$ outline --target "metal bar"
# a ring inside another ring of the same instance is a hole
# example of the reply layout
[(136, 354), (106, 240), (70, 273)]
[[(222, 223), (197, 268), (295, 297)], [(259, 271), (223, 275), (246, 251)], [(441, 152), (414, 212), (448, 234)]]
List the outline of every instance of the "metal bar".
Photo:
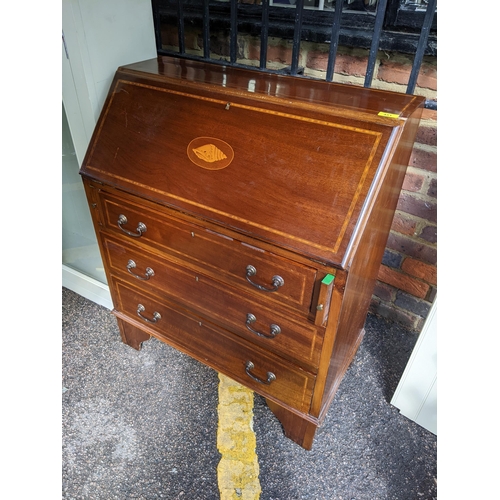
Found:
[(437, 110), (437, 100), (431, 100), (427, 99), (424, 105), (425, 109), (436, 110)]
[(161, 19), (159, 11), (159, 5), (155, 2), (153, 2), (152, 5), (153, 16), (155, 32), (155, 41), (156, 43), (157, 51), (162, 49), (161, 30)]
[(377, 6), (377, 11), (374, 28), (373, 37), (371, 45), (365, 78), (364, 87), (371, 87), (377, 56), (383, 24), (384, 19), (387, 5), (387, 0), (380, 0)]
[(293, 45), (291, 67), (290, 75), (297, 75), (298, 71), (298, 62), (300, 50), (301, 32), (302, 28), (303, 8), (304, 0), (297, 0), (295, 8), (295, 21), (294, 30)]
[(262, 0), (262, 17), (261, 40), (260, 55), (259, 68), (262, 70), (266, 70), (267, 58), (268, 32), (269, 16), (269, 0)]
[(203, 0), (203, 44), (204, 58), (209, 60), (210, 54), (210, 46), (209, 23), (209, 0)]
[(437, 0), (429, 0), (417, 48), (406, 92), (408, 94), (413, 94), (414, 92), (424, 53), (435, 12)]
[(231, 0), (231, 17), (230, 21), (231, 25), (230, 30), (230, 62), (235, 64), (237, 56), (237, 32), (238, 28), (237, 23), (237, 11), (238, 5), (237, 0)]
[[(181, 55), (174, 51), (164, 49), (160, 51), (159, 50), (158, 55), (172, 56), (188, 60), (192, 60), (202, 62), (206, 62), (206, 59), (202, 56), (195, 56), (197, 55), (186, 53), (188, 54)], [(262, 71), (269, 74), (274, 74), (278, 75), (289, 74), (289, 72), (285, 69), (278, 69), (274, 70), (269, 68)], [(243, 64), (236, 62), (230, 66), (248, 70), (261, 71), (256, 67)], [(229, 61), (223, 59), (210, 59), (210, 63), (213, 64), (227, 66)], [(294, 77), (299, 78), (310, 78), (299, 74)]]
[(334, 16), (334, 21), (332, 27), (332, 31), (330, 45), (328, 64), (327, 67), (326, 80), (330, 82), (333, 80), (334, 67), (337, 54), (339, 36), (340, 32), (340, 23), (342, 12), (343, 0), (336, 0)]
[(183, 0), (178, 0), (178, 8), (177, 12), (178, 20), (178, 34), (179, 54), (185, 54), (185, 47), (184, 24)]

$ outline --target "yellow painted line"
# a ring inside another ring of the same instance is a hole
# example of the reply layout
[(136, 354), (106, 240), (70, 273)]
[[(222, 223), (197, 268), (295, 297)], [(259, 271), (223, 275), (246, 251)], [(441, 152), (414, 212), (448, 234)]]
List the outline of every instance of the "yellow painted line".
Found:
[(219, 393), (218, 416), (217, 446), (221, 456), (217, 469), (220, 500), (256, 500), (260, 499), (261, 489), (259, 478), (259, 466), (256, 451), (256, 438), (253, 429), (253, 410), (254, 392), (225, 376), (219, 373)]

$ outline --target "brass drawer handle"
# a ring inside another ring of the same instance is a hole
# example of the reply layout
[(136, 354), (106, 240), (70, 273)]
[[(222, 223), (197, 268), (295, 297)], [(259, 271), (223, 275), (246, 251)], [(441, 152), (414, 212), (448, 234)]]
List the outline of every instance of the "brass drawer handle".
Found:
[(268, 334), (254, 330), (250, 325), (256, 321), (255, 315), (249, 313), (247, 314), (246, 325), (247, 329), (253, 333), (259, 336), (271, 339), (275, 337), (280, 333), (281, 333), (281, 329), (278, 325), (274, 324), (270, 324), (270, 333)]
[(127, 224), (128, 221), (126, 216), (122, 214), (120, 214), (118, 219), (117, 222), (119, 228), (125, 233), (133, 237), (138, 237), (142, 236), (143, 233), (146, 232), (147, 228), (145, 224), (141, 222), (139, 222), (135, 233), (127, 230), (121, 226)]
[(264, 286), (258, 284), (253, 281), (249, 278), (256, 275), (257, 271), (255, 267), (249, 264), (246, 268), (246, 278), (249, 283), (260, 290), (268, 292), (274, 292), (278, 290), (278, 288), (284, 285), (284, 281), (282, 277), (278, 275), (273, 276), (272, 281), (272, 288), (268, 288)]
[(253, 362), (249, 361), (247, 361), (245, 365), (245, 370), (248, 376), (250, 377), (257, 382), (262, 384), (269, 385), (271, 382), (276, 380), (276, 376), (271, 372), (267, 372), (267, 380), (262, 380), (250, 373), (254, 368), (254, 366)]
[(142, 318), (145, 321), (149, 323), (157, 323), (161, 318), (161, 317), (160, 313), (156, 312), (153, 313), (153, 318), (151, 319), (147, 318), (140, 313), (145, 312), (145, 308), (142, 304), (138, 304), (137, 308), (137, 312), (138, 316)]
[(149, 267), (146, 267), (144, 276), (139, 275), (130, 270), (136, 267), (136, 263), (131, 258), (128, 262), (127, 267), (128, 272), (136, 278), (142, 280), (148, 280), (155, 274), (153, 269)]

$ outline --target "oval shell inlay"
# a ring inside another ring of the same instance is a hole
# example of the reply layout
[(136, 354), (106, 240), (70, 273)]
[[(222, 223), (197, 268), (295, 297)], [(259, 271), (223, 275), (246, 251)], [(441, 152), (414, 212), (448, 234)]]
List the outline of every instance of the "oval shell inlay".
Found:
[(197, 137), (190, 142), (187, 148), (187, 154), (189, 159), (195, 164), (200, 167), (211, 170), (219, 170), (227, 167), (234, 160), (234, 152), (231, 146), (226, 142), (216, 138), (206, 137)]

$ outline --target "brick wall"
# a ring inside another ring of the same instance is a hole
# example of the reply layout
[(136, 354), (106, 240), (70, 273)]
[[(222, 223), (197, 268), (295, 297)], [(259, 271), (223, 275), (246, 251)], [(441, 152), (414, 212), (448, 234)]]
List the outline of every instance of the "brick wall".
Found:
[[(416, 331), (420, 331), (437, 292), (437, 111), (424, 110), (423, 115), (397, 208), (371, 304), (372, 312), (396, 321)], [(381, 51), (378, 55), (372, 87), (405, 93), (413, 58), (407, 55)], [(339, 47), (334, 73), (334, 82), (363, 86), (368, 54), (367, 50)], [(302, 42), (299, 63), (307, 76), (324, 79), (327, 66), (329, 45)], [(425, 57), (418, 78), (415, 93), (430, 99), (437, 99), (437, 79), (436, 58)], [(291, 65), (292, 43), (288, 41), (269, 37), (268, 44), (268, 69), (278, 69)], [(238, 35), (238, 63), (258, 66), (260, 53), (260, 38)], [(213, 58), (227, 58), (229, 54), (229, 43), (225, 33), (211, 35), (210, 46)], [(200, 33), (187, 31), (185, 39), (187, 53), (202, 55), (202, 38)], [(163, 34), (164, 48), (176, 50), (177, 34), (174, 28)]]

